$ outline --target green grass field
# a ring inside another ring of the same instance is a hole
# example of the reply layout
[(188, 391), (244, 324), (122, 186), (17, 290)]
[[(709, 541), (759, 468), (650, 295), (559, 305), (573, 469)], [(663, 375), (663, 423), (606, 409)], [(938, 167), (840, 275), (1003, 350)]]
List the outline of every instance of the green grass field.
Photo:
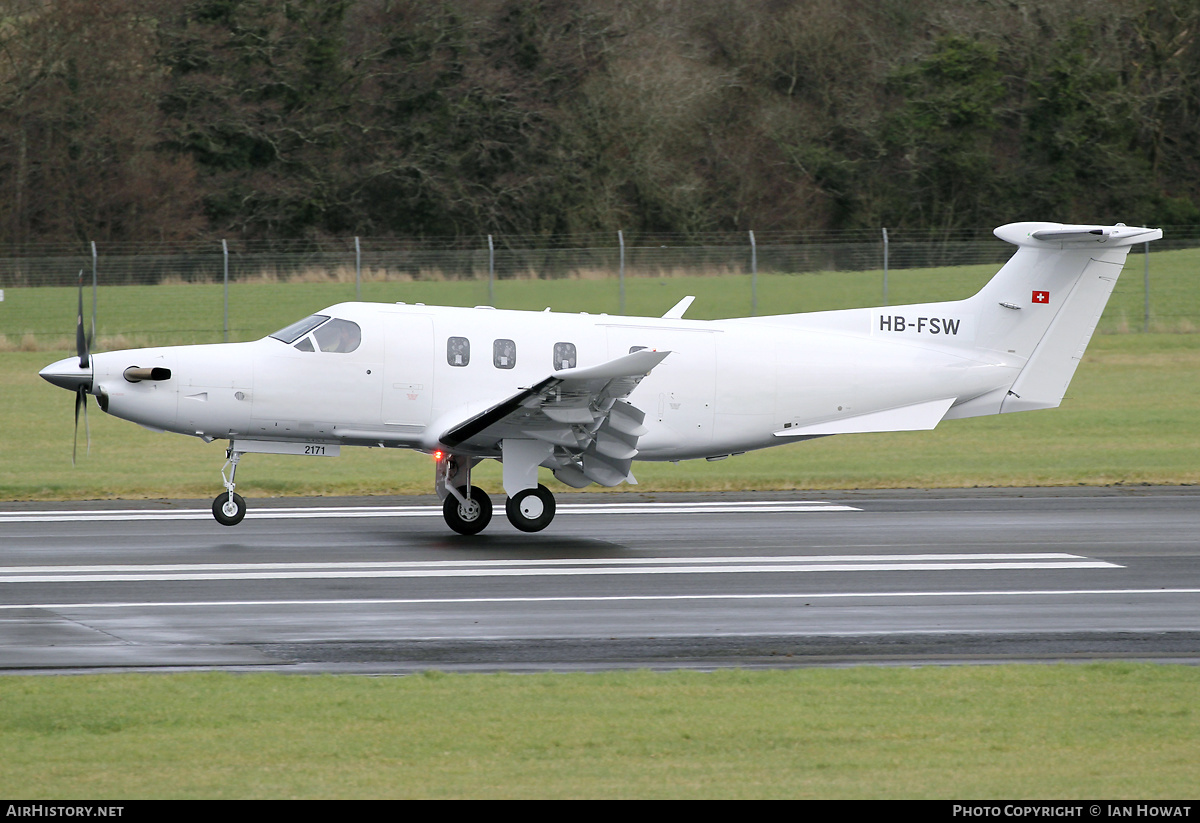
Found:
[[(99, 287), (97, 305), (97, 332), (102, 348), (222, 341), (224, 324), (224, 298), (221, 284), (181, 284), (177, 285)], [(259, 338), (323, 307), (355, 298), (355, 284), (332, 279), (318, 282), (234, 282), (229, 289), (230, 341)], [(775, 314), (881, 305), (882, 271), (760, 275), (758, 279), (758, 314)], [(73, 350), (77, 293), (71, 288), (19, 288), (6, 290), (0, 306), (0, 350)], [(658, 317), (686, 294), (698, 296), (687, 316), (699, 320), (751, 315), (751, 278), (747, 275), (634, 278), (626, 280), (626, 314)], [(1200, 331), (1200, 248), (1150, 254), (1150, 331), (1171, 333)], [(514, 279), (495, 282), (496, 306), (503, 308), (616, 314), (620, 305), (616, 279)], [(889, 272), (888, 304), (963, 299), (978, 290), (997, 270), (993, 265), (898, 271)], [(422, 281), (369, 281), (362, 284), (363, 300), (465, 306), (487, 304), (489, 291), (485, 281), (426, 280)], [(1099, 327), (1101, 334), (1142, 330), (1145, 304), (1142, 254), (1131, 255)], [(91, 323), (90, 288), (85, 289), (85, 313)]]
[(0, 678), (0, 796), (25, 799), (244, 798), (723, 798), (1179, 799), (1193, 798), (1200, 715), (1195, 706), (1200, 668), (1112, 663), (1083, 665), (825, 669), (552, 675), (430, 675), (400, 678), (213, 674)]

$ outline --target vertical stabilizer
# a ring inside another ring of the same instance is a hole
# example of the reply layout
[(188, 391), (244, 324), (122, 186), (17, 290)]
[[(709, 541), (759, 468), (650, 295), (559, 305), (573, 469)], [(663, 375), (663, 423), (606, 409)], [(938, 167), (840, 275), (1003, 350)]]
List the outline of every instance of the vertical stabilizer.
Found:
[(1162, 230), (1123, 226), (1088, 226), (1047, 223), (1015, 223), (995, 229), (996, 236), (1019, 246), (1018, 251), (992, 280), (969, 301), (977, 313), (978, 332), (975, 346), (1023, 359), (1025, 364), (996, 411), (1007, 412), (1058, 407), (1110, 296), (1132, 245), (1160, 239)]

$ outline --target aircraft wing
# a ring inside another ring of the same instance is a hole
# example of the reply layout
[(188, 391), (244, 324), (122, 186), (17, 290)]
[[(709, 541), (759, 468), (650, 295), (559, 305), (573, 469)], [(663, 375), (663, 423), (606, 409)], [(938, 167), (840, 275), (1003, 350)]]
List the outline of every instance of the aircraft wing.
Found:
[(563, 370), (446, 429), (438, 441), (449, 448), (472, 452), (497, 451), (505, 439), (537, 441), (546, 444), (547, 455), (553, 454), (559, 480), (578, 487), (593, 482), (611, 486), (627, 479), (638, 439), (645, 433), (643, 412), (625, 401), (641, 380), (671, 352), (644, 349), (592, 367)]

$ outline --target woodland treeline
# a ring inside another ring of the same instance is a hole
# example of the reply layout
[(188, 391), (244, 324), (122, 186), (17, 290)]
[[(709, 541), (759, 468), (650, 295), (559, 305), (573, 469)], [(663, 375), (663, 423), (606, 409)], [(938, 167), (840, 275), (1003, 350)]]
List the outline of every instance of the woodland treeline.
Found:
[(0, 0), (0, 244), (207, 238), (432, 237), (647, 232), (909, 228), (936, 233), (1026, 219), (1175, 225), (1200, 223), (1200, 5), (1194, 0), (793, 0)]

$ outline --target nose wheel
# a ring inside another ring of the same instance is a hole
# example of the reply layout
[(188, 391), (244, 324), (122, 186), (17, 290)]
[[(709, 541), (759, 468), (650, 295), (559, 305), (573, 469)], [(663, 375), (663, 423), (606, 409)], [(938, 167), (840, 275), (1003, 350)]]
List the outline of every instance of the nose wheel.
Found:
[(219, 495), (215, 498), (212, 508), (213, 515), (217, 522), (226, 526), (234, 526), (241, 522), (246, 513), (247, 507), (245, 501), (239, 494), (226, 492)]

